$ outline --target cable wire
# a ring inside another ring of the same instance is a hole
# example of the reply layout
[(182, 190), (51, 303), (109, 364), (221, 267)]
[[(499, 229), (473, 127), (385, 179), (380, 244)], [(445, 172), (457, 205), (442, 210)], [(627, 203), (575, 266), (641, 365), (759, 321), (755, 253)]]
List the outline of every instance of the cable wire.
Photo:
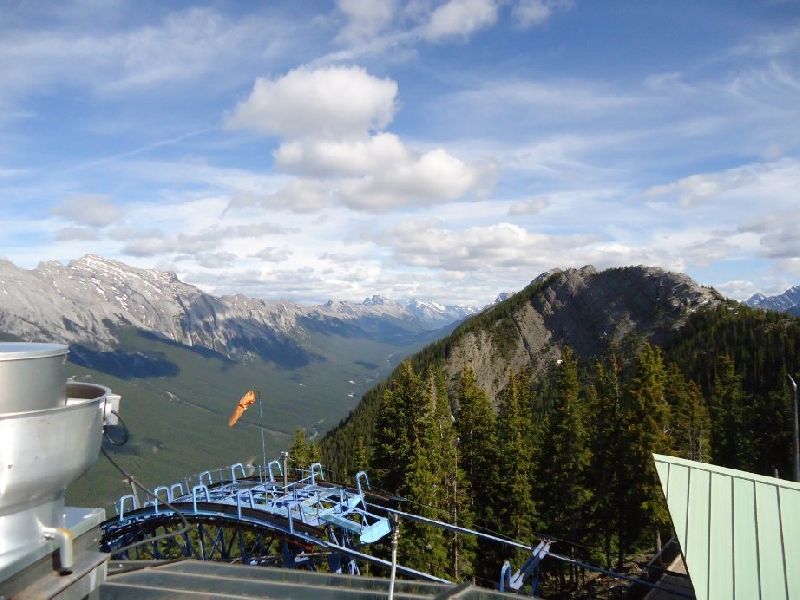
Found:
[[(168, 501), (164, 501), (163, 504), (173, 511), (181, 519), (182, 525), (181, 529), (174, 532), (168, 532), (143, 540), (138, 541), (116, 549), (116, 552), (122, 552), (138, 546), (151, 543), (185, 534), (189, 529), (189, 524), (182, 512), (175, 507)], [(157, 500), (156, 494), (138, 482), (134, 476), (130, 474), (115, 461), (111, 457), (101, 445), (101, 452), (118, 471), (123, 474), (130, 483), (140, 489), (148, 496)]]

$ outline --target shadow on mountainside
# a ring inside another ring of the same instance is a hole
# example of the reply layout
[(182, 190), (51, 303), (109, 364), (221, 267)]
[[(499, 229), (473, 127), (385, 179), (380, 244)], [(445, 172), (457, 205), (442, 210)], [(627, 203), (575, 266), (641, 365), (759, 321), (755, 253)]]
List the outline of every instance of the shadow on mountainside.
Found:
[(71, 363), (88, 368), (125, 380), (140, 378), (169, 377), (177, 375), (180, 370), (178, 366), (161, 354), (146, 354), (139, 352), (126, 352), (121, 350), (107, 351), (107, 352), (96, 350), (80, 344), (71, 344), (68, 357)]

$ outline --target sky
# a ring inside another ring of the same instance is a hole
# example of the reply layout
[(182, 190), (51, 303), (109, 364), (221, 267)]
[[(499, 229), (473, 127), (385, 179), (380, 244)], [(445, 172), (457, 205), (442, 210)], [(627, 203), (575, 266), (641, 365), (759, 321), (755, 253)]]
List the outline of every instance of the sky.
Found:
[(481, 307), (552, 269), (646, 265), (683, 273), (733, 299), (779, 294), (800, 281), (800, 0), (627, 0), (394, 0), (165, 2), (150, 0), (0, 0), (0, 257), (28, 270), (49, 259), (66, 262), (92, 253), (137, 267), (167, 270), (208, 292), (311, 304), (334, 300), (360, 301), (376, 293), (396, 301), (415, 299)]

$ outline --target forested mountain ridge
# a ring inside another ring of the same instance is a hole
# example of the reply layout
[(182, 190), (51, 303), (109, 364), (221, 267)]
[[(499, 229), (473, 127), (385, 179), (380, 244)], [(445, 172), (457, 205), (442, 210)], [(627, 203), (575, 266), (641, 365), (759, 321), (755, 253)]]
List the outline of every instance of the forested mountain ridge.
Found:
[[(800, 321), (787, 315), (749, 308), (698, 285), (687, 277), (641, 266), (597, 272), (593, 268), (544, 274), (520, 293), (464, 323), (451, 334), (403, 362), (390, 378), (368, 393), (346, 419), (320, 442), (325, 461), (344, 476), (366, 468), (378, 487), (404, 497), (409, 507), (430, 517), (491, 531), (528, 543), (544, 537), (556, 540), (555, 551), (622, 570), (636, 553), (652, 553), (657, 541), (672, 533), (652, 459), (654, 451), (770, 475), (789, 473), (791, 414), (786, 375), (800, 371)], [(508, 551), (419, 528), (404, 532), (408, 564), (457, 579), (473, 576), (491, 581)], [(560, 594), (578, 583), (573, 573), (552, 573)]]
[(450, 381), (459, 376), (467, 364), (475, 373), (477, 382), (493, 399), (507, 385), (509, 374), (527, 367), (535, 378), (544, 373), (550, 364), (559, 359), (563, 347), (568, 346), (581, 358), (597, 356), (632, 336), (659, 344), (668, 333), (679, 327), (694, 310), (721, 302), (723, 298), (712, 289), (700, 286), (687, 276), (649, 267), (631, 267), (610, 269), (600, 272), (588, 266), (581, 269), (555, 270), (542, 274), (523, 290), (481, 314), (466, 321), (452, 335), (421, 352), (423, 360), (440, 346), (445, 348), (445, 373)]
[[(587, 266), (581, 269), (553, 270), (539, 275), (526, 288), (465, 321), (448, 336), (430, 345), (409, 359), (418, 370), (425, 370), (429, 364), (439, 364), (444, 371), (449, 395), (454, 398), (456, 384), (467, 365), (474, 374), (476, 383), (495, 404), (499, 394), (507, 385), (512, 374), (527, 369), (535, 380), (560, 359), (562, 347), (569, 346), (578, 357), (586, 358), (599, 356), (613, 346), (622, 344), (629, 340), (650, 340), (658, 344), (685, 322), (689, 315), (701, 308), (720, 304), (725, 300), (713, 289), (700, 286), (688, 276), (650, 267), (615, 268), (599, 272), (593, 267)], [(359, 435), (369, 442), (377, 415), (377, 405), (385, 383), (368, 392), (346, 420), (328, 434), (322, 443), (323, 450), (330, 449), (328, 459), (340, 467), (351, 453), (352, 445)], [(344, 444), (344, 453), (334, 452), (332, 447)]]

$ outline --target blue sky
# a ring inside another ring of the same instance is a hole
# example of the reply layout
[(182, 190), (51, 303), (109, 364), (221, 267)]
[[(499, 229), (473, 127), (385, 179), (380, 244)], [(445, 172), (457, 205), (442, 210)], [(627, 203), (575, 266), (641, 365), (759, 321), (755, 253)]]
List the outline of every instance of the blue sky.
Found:
[(647, 265), (683, 272), (733, 298), (745, 299), (758, 290), (770, 296), (800, 283), (800, 4), (794, 0), (636, 2), (573, 0), (370, 0), (188, 3), (111, 0), (78, 0), (55, 3), (6, 0), (0, 6), (0, 256), (27, 270), (46, 260), (68, 261), (92, 253), (140, 267), (168, 270), (209, 292), (316, 303), (331, 299), (359, 300), (376, 293), (397, 300), (415, 298), (481, 306), (554, 268)]

